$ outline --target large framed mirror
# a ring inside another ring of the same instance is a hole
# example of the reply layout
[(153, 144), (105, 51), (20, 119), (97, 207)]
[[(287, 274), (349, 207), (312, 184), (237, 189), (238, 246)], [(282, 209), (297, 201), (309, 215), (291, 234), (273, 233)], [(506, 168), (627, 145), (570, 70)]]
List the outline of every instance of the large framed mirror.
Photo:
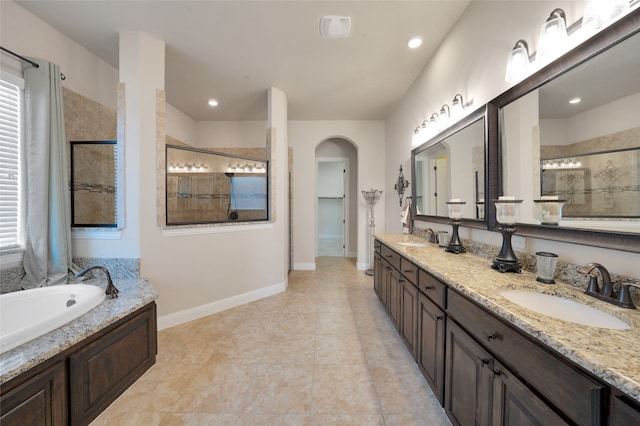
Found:
[(269, 221), (269, 164), (266, 160), (238, 156), (191, 148), (170, 145), (166, 145), (166, 225), (181, 225), (235, 222)]
[(71, 173), (71, 205), (72, 227), (109, 228), (117, 228), (117, 205), (116, 182), (117, 178), (116, 155), (117, 141), (113, 140), (105, 141), (70, 141)]
[(489, 156), (487, 141), (487, 131), (490, 124), (487, 120), (487, 106), (483, 106), (427, 142), (412, 150), (412, 207), (415, 220), (444, 223), (449, 222), (446, 202), (452, 199), (458, 199), (464, 202), (462, 225), (477, 228), (486, 228), (488, 218), (495, 209), (486, 202), (491, 194), (490, 183), (496, 181), (487, 176), (487, 164)]
[[(635, 11), (492, 101), (497, 109), (499, 125), (498, 141), (501, 153), (499, 194), (523, 199), (517, 234), (636, 252), (640, 251), (640, 12)], [(534, 202), (542, 197), (565, 200), (562, 218), (557, 224), (542, 224)]]

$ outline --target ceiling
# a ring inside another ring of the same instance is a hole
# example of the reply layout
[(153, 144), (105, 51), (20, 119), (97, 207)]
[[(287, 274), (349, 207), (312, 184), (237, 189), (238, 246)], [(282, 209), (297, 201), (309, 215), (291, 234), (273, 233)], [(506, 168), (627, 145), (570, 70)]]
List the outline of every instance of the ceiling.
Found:
[[(196, 121), (235, 120), (265, 120), (267, 116), (267, 87), (275, 87), (287, 93), (289, 120), (383, 120), (394, 108), (471, 0), (429, 1), (97, 1), (18, 1), (19, 4), (113, 66), (118, 68), (118, 30), (139, 30), (166, 43), (165, 89), (168, 102)], [(352, 21), (351, 35), (342, 39), (326, 39), (319, 35), (319, 19), (325, 15), (350, 16)], [(425, 41), (420, 48), (413, 50), (406, 47), (407, 40), (414, 35), (421, 35)], [(206, 104), (209, 98), (216, 98), (221, 104), (213, 109)], [(63, 70), (68, 76), (73, 70)]]

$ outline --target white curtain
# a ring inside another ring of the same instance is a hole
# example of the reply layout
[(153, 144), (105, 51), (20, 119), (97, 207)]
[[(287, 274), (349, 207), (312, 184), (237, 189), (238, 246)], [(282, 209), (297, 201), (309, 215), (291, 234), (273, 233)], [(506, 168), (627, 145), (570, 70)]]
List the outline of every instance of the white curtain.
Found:
[(30, 58), (39, 64), (39, 69), (27, 64), (24, 69), (26, 118), (26, 174), (27, 178), (26, 205), (26, 245), (23, 264), (26, 274), (22, 281), (22, 288), (30, 288), (63, 283), (67, 281), (68, 272), (72, 267), (69, 189), (61, 80), (60, 67), (45, 60)]

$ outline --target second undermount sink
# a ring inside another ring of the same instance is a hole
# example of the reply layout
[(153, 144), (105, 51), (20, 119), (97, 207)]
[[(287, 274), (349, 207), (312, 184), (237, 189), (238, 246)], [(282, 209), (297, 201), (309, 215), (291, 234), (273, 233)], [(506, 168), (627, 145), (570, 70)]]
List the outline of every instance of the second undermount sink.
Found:
[(400, 242), (399, 245), (401, 245), (411, 247), (425, 247), (426, 245), (426, 244), (418, 242)]
[(599, 328), (614, 329), (618, 329), (622, 330), (631, 328), (628, 324), (621, 320), (609, 314), (586, 305), (558, 296), (529, 291), (515, 290), (506, 290), (499, 293), (502, 296), (514, 303), (528, 309), (544, 315), (578, 324)]

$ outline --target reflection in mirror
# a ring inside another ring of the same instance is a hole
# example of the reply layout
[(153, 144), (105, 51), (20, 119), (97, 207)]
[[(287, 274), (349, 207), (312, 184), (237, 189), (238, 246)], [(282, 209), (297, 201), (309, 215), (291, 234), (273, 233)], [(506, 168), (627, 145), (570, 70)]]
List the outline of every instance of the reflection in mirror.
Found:
[(559, 226), (640, 233), (640, 125), (640, 34), (636, 34), (502, 108), (501, 146), (503, 157), (503, 193), (524, 199), (520, 220), (524, 223), (539, 224), (535, 216), (534, 200), (544, 196), (555, 196), (567, 200)]
[(415, 191), (416, 215), (438, 216), (448, 218), (448, 210), (446, 202), (452, 199), (459, 199), (467, 203), (463, 211), (462, 218), (484, 220), (485, 177), (484, 168), (485, 161), (484, 150), (484, 120), (481, 118), (423, 150), (417, 149), (414, 157)]
[(70, 141), (71, 151), (71, 189), (72, 227), (117, 227), (116, 208), (116, 140), (111, 141)]
[(167, 171), (166, 176), (166, 197), (167, 225), (177, 225), (228, 222), (264, 221), (269, 219), (268, 198), (268, 161), (189, 148), (167, 145), (166, 150)]

